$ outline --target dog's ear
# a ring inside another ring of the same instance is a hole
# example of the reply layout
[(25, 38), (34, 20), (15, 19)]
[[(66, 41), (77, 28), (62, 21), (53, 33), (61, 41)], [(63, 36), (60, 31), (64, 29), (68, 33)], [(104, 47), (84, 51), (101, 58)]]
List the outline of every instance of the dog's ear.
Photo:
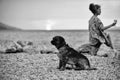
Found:
[(63, 44), (64, 46), (65, 42), (65, 39), (62, 37), (59, 38), (60, 44)]

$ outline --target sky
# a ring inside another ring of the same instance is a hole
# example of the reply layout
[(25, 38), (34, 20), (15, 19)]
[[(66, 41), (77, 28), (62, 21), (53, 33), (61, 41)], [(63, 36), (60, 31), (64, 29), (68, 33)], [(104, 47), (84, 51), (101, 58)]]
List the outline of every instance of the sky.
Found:
[(0, 0), (0, 22), (2, 22), (11, 26), (12, 26), (23, 29), (34, 29), (47, 30), (72, 29), (88, 29), (88, 22), (92, 15), (92, 14), (89, 10), (89, 4), (92, 3), (98, 4), (102, 6), (101, 7), (102, 12), (100, 16), (98, 16), (101, 20), (103, 22), (104, 26), (106, 26), (112, 23), (113, 23), (114, 19), (117, 19), (118, 21), (118, 22), (116, 26), (120, 26), (120, 0)]

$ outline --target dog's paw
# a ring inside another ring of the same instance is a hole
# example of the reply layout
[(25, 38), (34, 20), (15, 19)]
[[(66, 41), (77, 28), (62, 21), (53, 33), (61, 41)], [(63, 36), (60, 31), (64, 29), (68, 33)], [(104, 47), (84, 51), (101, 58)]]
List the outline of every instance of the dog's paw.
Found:
[(65, 68), (61, 68), (58, 70), (63, 71), (65, 70)]
[(64, 71), (66, 69), (59, 69), (60, 71)]

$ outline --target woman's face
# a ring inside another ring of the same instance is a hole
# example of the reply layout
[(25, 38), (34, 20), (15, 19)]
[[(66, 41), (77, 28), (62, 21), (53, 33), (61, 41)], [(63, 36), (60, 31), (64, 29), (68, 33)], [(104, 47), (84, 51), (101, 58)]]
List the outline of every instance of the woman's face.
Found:
[(97, 15), (100, 15), (101, 13), (101, 8), (98, 8), (97, 11)]

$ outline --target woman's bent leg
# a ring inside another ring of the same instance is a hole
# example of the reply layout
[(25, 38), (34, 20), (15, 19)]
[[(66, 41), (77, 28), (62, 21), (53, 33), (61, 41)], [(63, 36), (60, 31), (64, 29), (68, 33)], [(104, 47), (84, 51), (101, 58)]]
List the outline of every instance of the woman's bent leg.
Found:
[(110, 35), (108, 33), (107, 38), (109, 42), (104, 43), (112, 49), (113, 49), (113, 47)]

